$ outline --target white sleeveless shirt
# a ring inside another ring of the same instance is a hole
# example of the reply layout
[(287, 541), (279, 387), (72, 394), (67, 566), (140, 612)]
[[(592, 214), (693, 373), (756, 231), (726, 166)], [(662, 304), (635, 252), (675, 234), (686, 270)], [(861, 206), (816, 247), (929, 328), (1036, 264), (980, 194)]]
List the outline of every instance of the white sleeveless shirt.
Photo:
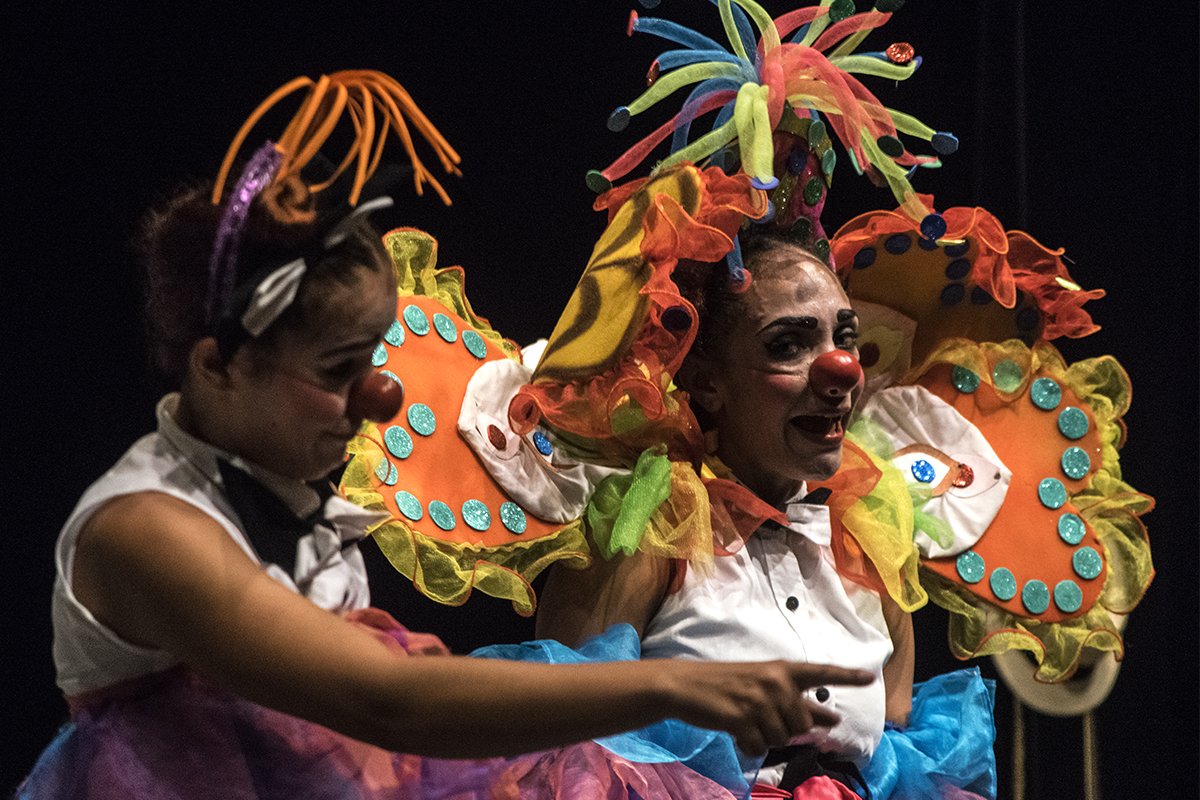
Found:
[(367, 525), (379, 517), (335, 495), (325, 501), (323, 512), (328, 525), (319, 524), (298, 540), (295, 575), (289, 575), (277, 565), (262, 563), (223, 492), (218, 459), (225, 460), (254, 477), (282, 500), (301, 519), (322, 507), (317, 492), (301, 482), (280, 477), (186, 434), (172, 419), (179, 395), (164, 396), (157, 409), (158, 431), (139, 439), (112, 468), (85, 492), (61, 531), (55, 550), (56, 574), (52, 598), (53, 652), (59, 688), (70, 697), (176, 666), (181, 661), (167, 652), (130, 644), (97, 620), (72, 592), (74, 551), (80, 530), (99, 508), (116, 497), (141, 492), (161, 492), (195, 507), (216, 521), (254, 562), (261, 565), (272, 578), (327, 610), (343, 613), (369, 604), (365, 565), (355, 545)]
[(709, 575), (689, 567), (680, 591), (666, 597), (647, 627), (642, 642), (642, 658), (689, 658), (701, 660), (758, 661), (781, 659), (830, 664), (873, 672), (877, 681), (865, 687), (828, 687), (815, 695), (842, 718), (832, 729), (813, 731), (792, 743), (811, 743), (861, 767), (866, 764), (882, 736), (885, 720), (885, 692), (881, 672), (893, 649), (878, 593), (839, 577), (830, 546), (831, 535), (829, 509), (825, 506), (793, 502), (786, 507), (791, 524), (787, 530), (768, 522), (734, 554), (717, 558)]

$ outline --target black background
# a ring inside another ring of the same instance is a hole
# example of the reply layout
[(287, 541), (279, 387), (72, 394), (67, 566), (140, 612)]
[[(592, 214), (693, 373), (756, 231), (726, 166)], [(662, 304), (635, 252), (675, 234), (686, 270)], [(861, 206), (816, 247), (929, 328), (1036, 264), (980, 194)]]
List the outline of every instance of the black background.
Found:
[[(66, 715), (53, 685), (49, 615), (53, 540), (76, 498), (139, 435), (151, 429), (158, 389), (146, 368), (130, 242), (141, 212), (187, 179), (211, 175), (240, 121), (269, 91), (296, 75), (374, 67), (397, 77), (463, 156), (464, 178), (446, 181), (456, 204), (447, 210), (433, 198), (403, 197), (388, 223), (419, 226), (439, 237), (442, 264), (464, 264), (473, 305), (510, 338), (526, 342), (549, 332), (603, 225), (582, 179), (587, 168), (601, 168), (666, 116), (639, 118), (620, 136), (604, 129), (607, 112), (642, 91), (644, 71), (662, 43), (624, 34), (630, 2), (565, 3), (343, 3), (305, 11), (292, 4), (101, 4), (69, 9), (59, 4), (5, 4), (3, 31), (14, 38), (4, 50), (3, 275), (6, 548), (13, 557), (6, 569), (3, 789), (14, 785)], [(865, 79), (885, 103), (959, 135), (963, 145), (941, 171), (922, 171), (917, 189), (936, 193), (938, 206), (981, 205), (1050, 246), (1066, 246), (1078, 281), (1110, 292), (1089, 308), (1104, 330), (1083, 341), (1060, 343), (1070, 359), (1112, 353), (1127, 367), (1136, 390), (1122, 463), (1129, 482), (1159, 499), (1148, 520), (1159, 574), (1126, 631), (1127, 656), (1114, 692), (1098, 713), (1104, 798), (1195, 796), (1197, 773), (1197, 132), (1196, 5), (1191, 2), (1129, 3), (912, 0), (864, 49), (909, 40), (927, 60), (905, 85)], [(413, 628), (436, 631), (456, 650), (531, 637), (532, 623), (480, 595), (455, 610), (424, 601), (372, 552), (375, 601)], [(1030, 716), (1027, 798), (1082, 797), (1079, 721)], [(846, 170), (843, 158), (826, 215), (827, 228), (892, 199)], [(945, 647), (945, 617), (931, 608), (918, 614), (918, 679), (955, 666)], [(666, 0), (654, 13), (721, 35), (716, 10), (700, 0)], [(1011, 700), (1002, 692), (997, 705), (1002, 798), (1010, 795)], [(279, 132), (274, 116), (252, 142)], [(767, 1), (775, 15), (792, 5)]]

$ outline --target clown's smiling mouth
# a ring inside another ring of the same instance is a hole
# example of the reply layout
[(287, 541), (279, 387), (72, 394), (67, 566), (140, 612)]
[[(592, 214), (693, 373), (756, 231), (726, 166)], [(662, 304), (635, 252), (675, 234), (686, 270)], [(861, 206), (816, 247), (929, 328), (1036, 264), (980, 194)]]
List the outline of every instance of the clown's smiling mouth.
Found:
[(821, 415), (794, 416), (789, 423), (808, 439), (824, 443), (840, 442), (845, 434), (845, 425), (848, 415), (831, 416)]

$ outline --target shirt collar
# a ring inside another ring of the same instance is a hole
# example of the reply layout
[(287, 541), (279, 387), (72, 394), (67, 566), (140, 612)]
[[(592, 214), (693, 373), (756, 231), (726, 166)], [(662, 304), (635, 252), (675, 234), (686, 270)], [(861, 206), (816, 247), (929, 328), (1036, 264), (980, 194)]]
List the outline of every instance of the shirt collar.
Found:
[(162, 398), (156, 408), (158, 434), (181, 454), (209, 480), (219, 487), (223, 482), (218, 465), (218, 460), (224, 460), (250, 475), (280, 499), (297, 517), (306, 518), (323, 506), (321, 496), (311, 485), (297, 479), (287, 478), (212, 445), (194, 436), (183, 429), (175, 419), (180, 399), (179, 393), (170, 393)]

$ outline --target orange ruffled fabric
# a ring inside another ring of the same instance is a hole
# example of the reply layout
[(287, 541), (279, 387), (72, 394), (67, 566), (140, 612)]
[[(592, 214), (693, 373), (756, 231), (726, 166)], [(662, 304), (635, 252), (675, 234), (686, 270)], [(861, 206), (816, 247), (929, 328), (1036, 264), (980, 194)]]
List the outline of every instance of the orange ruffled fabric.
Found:
[[(700, 428), (685, 401), (671, 387), (671, 379), (694, 341), (697, 325), (695, 309), (681, 295), (670, 277), (679, 259), (718, 263), (732, 248), (735, 233), (746, 217), (757, 218), (766, 212), (766, 194), (751, 187), (748, 175), (727, 176), (719, 167), (700, 170), (688, 164), (675, 168), (692, 172), (699, 180), (700, 199), (698, 211), (691, 215), (673, 198), (660, 194), (650, 197), (638, 193), (650, 178), (634, 181), (606, 192), (595, 200), (596, 210), (608, 209), (610, 222), (624, 203), (648, 203), (641, 226), (640, 256), (651, 273), (638, 293), (648, 302), (643, 325), (613, 366), (586, 379), (565, 381), (549, 380), (535, 372), (534, 381), (519, 392), (508, 410), (514, 431), (523, 436), (541, 421), (559, 430), (590, 441), (586, 444), (607, 457), (630, 461), (648, 447), (665, 443), (672, 458), (694, 461), (704, 452)], [(692, 317), (687, 329), (671, 332), (661, 323), (664, 310), (681, 306)]]
[[(1021, 230), (1006, 231), (997, 218), (983, 208), (955, 207), (942, 212), (948, 230), (940, 241), (971, 239), (977, 243), (978, 249), (969, 278), (1007, 309), (1015, 306), (1018, 291), (1032, 295), (1043, 318), (1042, 338), (1052, 340), (1060, 337), (1079, 338), (1100, 330), (1083, 306), (1088, 302), (1106, 296), (1103, 289), (1082, 290), (1072, 279), (1062, 259), (1063, 249), (1049, 249)], [(875, 211), (857, 217), (844, 225), (834, 237), (831, 247), (839, 274), (844, 277), (851, 271), (855, 254), (864, 246), (898, 233), (919, 233), (919, 225), (903, 213), (886, 211)]]

